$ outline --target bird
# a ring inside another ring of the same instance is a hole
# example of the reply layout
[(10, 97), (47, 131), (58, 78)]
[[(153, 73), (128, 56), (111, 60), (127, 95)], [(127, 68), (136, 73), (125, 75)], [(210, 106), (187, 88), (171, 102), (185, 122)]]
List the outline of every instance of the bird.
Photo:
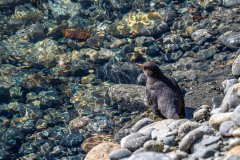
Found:
[(146, 91), (147, 99), (149, 103), (151, 109), (154, 113), (160, 117), (170, 119), (178, 119), (186, 117), (185, 112), (185, 104), (183, 94), (181, 89), (177, 83), (172, 77), (168, 77), (164, 75), (160, 69), (155, 63), (150, 61), (146, 61), (145, 63), (136, 65), (142, 68), (144, 73), (147, 78), (146, 87)]

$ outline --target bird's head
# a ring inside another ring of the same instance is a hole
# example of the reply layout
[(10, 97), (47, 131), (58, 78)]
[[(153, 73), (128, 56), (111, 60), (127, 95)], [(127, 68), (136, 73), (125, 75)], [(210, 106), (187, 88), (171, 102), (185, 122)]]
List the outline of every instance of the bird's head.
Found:
[(163, 74), (157, 65), (153, 62), (148, 61), (142, 64), (138, 64), (136, 65), (143, 69), (144, 73), (146, 76), (146, 77), (151, 78), (161, 78), (159, 77), (163, 76)]

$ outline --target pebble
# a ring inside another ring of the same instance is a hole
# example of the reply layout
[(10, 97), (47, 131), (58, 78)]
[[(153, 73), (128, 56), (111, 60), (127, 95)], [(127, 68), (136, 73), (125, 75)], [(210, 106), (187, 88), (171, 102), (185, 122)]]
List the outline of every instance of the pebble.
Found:
[(219, 131), (221, 135), (226, 136), (231, 136), (233, 131), (234, 123), (233, 121), (227, 121), (223, 122), (220, 126)]
[(239, 3), (240, 5), (240, 1), (238, 0), (223, 0), (222, 2), (223, 6), (229, 7), (238, 5)]
[(237, 77), (239, 77), (240, 75), (240, 56), (238, 55), (236, 59), (234, 61), (232, 65), (232, 74)]
[(238, 146), (235, 146), (228, 151), (227, 155), (229, 156), (233, 155), (237, 155), (240, 156), (240, 145), (236, 145)]
[(189, 151), (193, 143), (195, 142), (203, 136), (204, 132), (198, 128), (197, 128), (185, 135), (179, 144), (179, 148), (181, 151), (185, 151), (185, 152)]
[(110, 142), (107, 142), (99, 144), (90, 150), (87, 154), (84, 160), (95, 160), (99, 159), (104, 160), (109, 160), (109, 154), (113, 151), (121, 148), (122, 147), (118, 144), (117, 144)]
[(133, 133), (125, 137), (121, 140), (121, 147), (129, 149), (130, 151), (134, 151), (143, 146), (146, 141), (150, 140), (150, 137), (145, 135), (141, 133)]
[(62, 142), (62, 144), (61, 142), (62, 146), (69, 147), (77, 146), (82, 145), (80, 144), (84, 141), (84, 137), (79, 133), (73, 133), (71, 134), (70, 134), (66, 136), (65, 137)]
[(231, 118), (238, 127), (240, 127), (240, 106), (237, 106), (234, 110), (233, 114), (232, 114)]
[(124, 158), (130, 157), (132, 154), (132, 152), (130, 150), (126, 149), (118, 149), (113, 151), (109, 154), (109, 156), (110, 160), (118, 160)]
[(162, 152), (164, 148), (164, 144), (160, 142), (158, 142), (154, 140), (150, 140), (146, 142), (145, 142), (143, 146), (145, 150), (149, 151)]
[(159, 159), (166, 160), (171, 160), (170, 157), (167, 156), (161, 153), (155, 152), (145, 152), (141, 153), (133, 154), (130, 158), (129, 156), (128, 160), (161, 160)]
[(233, 114), (232, 112), (227, 112), (229, 113), (217, 113), (212, 115), (209, 120), (209, 123), (214, 129), (219, 130), (220, 125), (224, 122), (227, 121), (229, 121), (231, 118)]
[(137, 132), (138, 131), (145, 126), (154, 122), (152, 119), (148, 118), (144, 118), (140, 120), (131, 127), (131, 131), (133, 132)]

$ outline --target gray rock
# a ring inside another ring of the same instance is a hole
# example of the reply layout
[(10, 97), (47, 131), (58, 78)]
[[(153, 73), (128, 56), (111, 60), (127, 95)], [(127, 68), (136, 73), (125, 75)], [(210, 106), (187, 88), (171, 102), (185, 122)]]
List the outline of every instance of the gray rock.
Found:
[(118, 160), (124, 158), (129, 157), (133, 154), (132, 153), (130, 150), (126, 149), (120, 149), (112, 151), (109, 155), (110, 160)]
[(224, 97), (225, 96), (219, 95), (221, 96), (216, 96), (212, 98), (212, 104), (213, 108), (219, 108), (222, 103), (222, 101)]
[(239, 82), (238, 81), (237, 79), (226, 79), (228, 80), (224, 80), (222, 83), (222, 85), (224, 89), (224, 94), (226, 94), (227, 90), (233, 85)]
[(144, 86), (129, 84), (117, 84), (112, 86), (110, 86), (108, 91), (108, 95), (110, 98), (112, 104), (116, 104), (120, 107), (118, 108), (124, 110), (129, 111), (142, 111), (146, 110), (147, 106), (148, 106), (146, 97), (145, 88)]
[[(223, 34), (220, 38), (222, 40), (223, 44), (230, 48), (235, 50), (239, 49), (240, 45), (240, 32), (227, 32)], [(227, 0), (230, 2), (233, 1), (231, 0)], [(234, 1), (238, 1), (240, 0), (232, 0)]]
[(222, 2), (223, 6), (228, 7), (235, 6), (239, 4), (240, 4), (240, 0), (223, 0)]
[(217, 53), (217, 49), (214, 47), (211, 48), (202, 50), (201, 50), (197, 53), (197, 57), (199, 61), (205, 61), (211, 58)]
[(212, 157), (214, 157), (214, 154), (218, 152), (215, 150), (203, 149), (201, 150), (200, 150), (195, 153), (194, 153), (192, 157), (195, 159), (204, 159)]
[(165, 138), (164, 137), (163, 142), (164, 144), (170, 146), (175, 146), (176, 142), (176, 141), (174, 136), (170, 136)]
[(163, 141), (164, 138), (168, 136), (172, 135), (172, 133), (169, 127), (165, 126), (163, 126), (161, 130), (156, 129), (152, 131), (151, 138), (155, 140), (155, 139), (160, 142)]
[(218, 143), (220, 140), (221, 139), (220, 136), (213, 136), (209, 135), (205, 135), (200, 139), (198, 140), (193, 144), (191, 148), (191, 152), (197, 152), (201, 149), (216, 150), (220, 149), (219, 148), (219, 144)]
[(194, 41), (197, 42), (201, 40), (203, 38), (211, 38), (211, 34), (209, 33), (207, 29), (198, 29), (200, 30), (195, 30), (197, 31), (193, 32), (191, 36)]
[(137, 132), (142, 133), (146, 135), (147, 131), (148, 133), (150, 129), (156, 129), (160, 130), (165, 126), (166, 126), (171, 123), (175, 121), (176, 120), (170, 119), (163, 119), (165, 120), (158, 121), (150, 124), (142, 128)]
[(231, 118), (234, 122), (236, 125), (240, 127), (240, 106), (237, 106), (235, 109)]
[(139, 153), (146, 152), (148, 151), (144, 148), (142, 147), (133, 152), (133, 154), (138, 154)]
[(240, 97), (237, 95), (240, 95), (240, 83), (239, 83), (232, 85), (227, 91), (227, 92), (224, 97), (224, 98), (220, 107), (221, 108), (220, 112), (226, 112), (233, 111), (239, 104), (240, 106)]
[(166, 154), (172, 159), (170, 160), (181, 160), (188, 157), (188, 153), (178, 150), (177, 151), (173, 151)]
[(153, 152), (145, 152), (141, 153), (133, 154), (130, 158), (129, 156), (128, 160), (171, 160), (169, 156), (168, 158), (168, 156), (161, 153)]
[(232, 155), (227, 157), (223, 160), (239, 160), (240, 158), (240, 156), (238, 155)]
[(110, 63), (106, 63), (103, 67), (100, 67), (98, 74), (98, 76), (102, 79), (107, 80), (116, 84), (137, 84), (137, 78), (142, 72), (142, 70), (133, 63), (127, 62), (122, 62), (114, 63), (108, 62)]
[(186, 121), (188, 122), (182, 124), (179, 128), (178, 131), (178, 135), (179, 139), (182, 139), (186, 134), (195, 129), (199, 127), (200, 125), (200, 123), (190, 121)]
[(138, 131), (145, 126), (149, 124), (153, 123), (153, 120), (149, 118), (144, 118), (140, 120), (131, 127), (131, 131), (133, 132), (137, 132)]
[(197, 121), (203, 120), (207, 119), (207, 118), (209, 114), (207, 109), (203, 108), (201, 109), (200, 109), (195, 112), (194, 111), (193, 118), (194, 119)]
[(156, 140), (150, 140), (146, 142), (145, 142), (143, 146), (145, 149), (145, 150), (149, 151), (162, 152), (164, 148), (164, 147), (163, 143), (155, 141)]
[(227, 121), (223, 122), (220, 126), (219, 131), (221, 135), (226, 136), (231, 136), (232, 134), (233, 129), (234, 125), (234, 122), (232, 121)]
[(150, 137), (145, 135), (141, 133), (133, 133), (125, 137), (121, 140), (121, 146), (122, 148), (126, 148), (132, 151), (134, 151), (143, 146), (143, 145), (146, 141), (150, 140)]
[(185, 152), (189, 151), (193, 143), (197, 141), (199, 139), (203, 137), (204, 133), (201, 129), (198, 128), (194, 130), (185, 135), (179, 144), (179, 148), (181, 151), (185, 151)]
[(224, 122), (227, 121), (229, 121), (230, 120), (233, 113), (234, 112), (230, 112), (226, 113), (217, 113), (212, 115), (209, 120), (209, 123), (214, 129), (219, 130), (220, 125)]

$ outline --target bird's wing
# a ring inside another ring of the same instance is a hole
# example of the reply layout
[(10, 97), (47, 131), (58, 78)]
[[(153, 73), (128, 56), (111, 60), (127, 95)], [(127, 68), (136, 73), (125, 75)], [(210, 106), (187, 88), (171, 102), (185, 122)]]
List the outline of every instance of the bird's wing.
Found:
[[(176, 93), (169, 89), (173, 87), (171, 83), (167, 85), (164, 83), (160, 81), (156, 81), (151, 87), (149, 92), (151, 97), (156, 97), (156, 102), (158, 105), (158, 109), (160, 110), (161, 114), (167, 118), (179, 119), (178, 112), (179, 112), (178, 108), (176, 108), (174, 104), (178, 103), (179, 98), (176, 98)], [(171, 99), (168, 97), (172, 97)], [(177, 90), (176, 92), (178, 92)], [(175, 100), (174, 98), (175, 96)], [(167, 91), (168, 90), (170, 91)]]
[(175, 80), (175, 79), (171, 77), (167, 77), (172, 83), (177, 90), (175, 91), (177, 91), (179, 95), (183, 95), (181, 97), (181, 105), (182, 103), (179, 114), (181, 118), (184, 118), (186, 116), (185, 109), (185, 103), (183, 94), (182, 90), (178, 84)]

